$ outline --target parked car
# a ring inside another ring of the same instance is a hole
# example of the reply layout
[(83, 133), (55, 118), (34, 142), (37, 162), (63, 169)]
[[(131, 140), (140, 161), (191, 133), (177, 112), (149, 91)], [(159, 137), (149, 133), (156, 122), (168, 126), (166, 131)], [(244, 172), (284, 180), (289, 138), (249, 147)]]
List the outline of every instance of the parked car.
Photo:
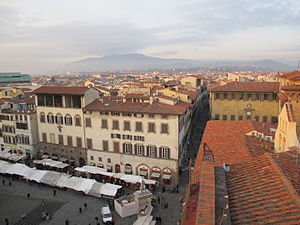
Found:
[(102, 207), (101, 211), (102, 221), (104, 224), (113, 224), (113, 220), (111, 211), (108, 205), (103, 207)]

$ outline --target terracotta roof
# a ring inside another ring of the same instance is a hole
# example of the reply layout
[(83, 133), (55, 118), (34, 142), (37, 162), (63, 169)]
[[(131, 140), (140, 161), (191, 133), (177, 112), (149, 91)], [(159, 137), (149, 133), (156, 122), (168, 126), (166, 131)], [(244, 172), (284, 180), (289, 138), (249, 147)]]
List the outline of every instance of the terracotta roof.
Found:
[(62, 86), (43, 86), (33, 91), (34, 94), (63, 94), (80, 95), (84, 95), (85, 93), (89, 88), (90, 87), (82, 86), (78, 87)]
[(290, 72), (284, 73), (280, 76), (283, 77), (284, 77), (290, 80), (300, 80), (300, 71), (292, 71), (294, 72)]
[(178, 98), (175, 98), (170, 96), (158, 95), (157, 98), (159, 98), (169, 100), (174, 101)]
[(119, 102), (113, 101), (105, 103), (100, 99), (96, 99), (95, 101), (85, 107), (86, 110), (95, 111), (119, 112), (141, 113), (159, 114), (180, 115), (186, 112), (186, 111), (191, 105), (187, 103), (181, 102), (178, 103), (174, 105), (170, 105), (154, 101), (151, 105), (150, 103), (136, 102)]
[(288, 98), (284, 93), (280, 91), (278, 94), (279, 100), (283, 103), (288, 102), (289, 99)]
[(144, 94), (142, 93), (127, 93), (125, 96), (125, 98), (142, 98)]
[(300, 198), (290, 182), (285, 176), (269, 154), (264, 154), (264, 155), (230, 166), (230, 172), (226, 173), (227, 188), (229, 195), (229, 204), (231, 220), (232, 224), (299, 224), (300, 218)]
[[(250, 159), (253, 155), (255, 156), (266, 152), (270, 152), (270, 147), (267, 145), (263, 145), (260, 140), (261, 139), (255, 137), (254, 141), (251, 139), (246, 137), (245, 134), (253, 131), (257, 131), (266, 135), (270, 136), (274, 136), (274, 132), (270, 132), (270, 128), (276, 128), (276, 125), (253, 121), (247, 120), (243, 121), (208, 121), (203, 136), (200, 147), (199, 148), (199, 152), (203, 152), (203, 144), (206, 143), (213, 152), (214, 156), (215, 165), (220, 166), (224, 165), (222, 163), (231, 164), (236, 163), (242, 160)], [(251, 146), (256, 146), (255, 142), (256, 143), (260, 143), (262, 147), (256, 153), (252, 150)], [(201, 160), (197, 158), (198, 161)]]
[(294, 106), (290, 103), (286, 103), (285, 106), (285, 108), (289, 122), (296, 122), (296, 119), (293, 107)]
[(292, 184), (294, 188), (297, 192), (300, 197), (300, 149), (293, 149), (295, 150), (291, 150), (284, 152), (273, 154), (271, 155), (273, 159), (281, 169), (287, 178)]
[(293, 84), (291, 85), (287, 85), (281, 86), (281, 90), (288, 91), (300, 91), (300, 85)]
[(277, 93), (279, 90), (279, 82), (230, 82), (230, 83), (220, 86), (215, 87), (213, 88), (209, 88), (209, 90), (213, 92), (216, 91), (221, 91), (225, 92), (229, 91), (240, 92), (270, 92)]

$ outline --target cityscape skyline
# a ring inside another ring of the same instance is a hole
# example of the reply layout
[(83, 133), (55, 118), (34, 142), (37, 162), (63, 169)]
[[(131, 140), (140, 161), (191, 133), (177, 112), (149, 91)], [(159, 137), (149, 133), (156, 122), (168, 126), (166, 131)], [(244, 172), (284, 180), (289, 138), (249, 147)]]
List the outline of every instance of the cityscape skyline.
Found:
[(229, 1), (225, 4), (219, 0), (209, 1), (191, 1), (187, 2), (175, 1), (126, 1), (126, 3), (119, 1), (101, 3), (97, 1), (89, 1), (89, 5), (84, 1), (43, 1), (29, 0), (25, 5), (18, 0), (0, 3), (0, 26), (2, 33), (0, 40), (1, 62), (2, 71), (10, 71), (41, 72), (54, 70), (65, 64), (81, 59), (116, 54), (139, 53), (151, 56), (163, 58), (250, 60), (268, 59), (277, 60), (292, 65), (296, 65), (299, 58), (299, 38), (300, 3), (294, 0), (278, 1)]

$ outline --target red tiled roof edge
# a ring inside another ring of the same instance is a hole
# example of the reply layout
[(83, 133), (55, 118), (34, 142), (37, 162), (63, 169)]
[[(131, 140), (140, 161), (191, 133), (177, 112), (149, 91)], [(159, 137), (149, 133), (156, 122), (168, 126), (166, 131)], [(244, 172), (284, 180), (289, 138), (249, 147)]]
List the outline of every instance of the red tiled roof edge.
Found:
[(287, 112), (288, 120), (291, 122), (296, 122), (295, 116), (294, 114), (293, 105), (289, 103), (288, 102), (285, 106), (286, 112)]
[(296, 204), (300, 207), (300, 197), (294, 188), (292, 184), (287, 178), (281, 169), (274, 160), (270, 154), (266, 153), (266, 156), (270, 162), (272, 166), (276, 171), (285, 185), (287, 189), (287, 191), (292, 195), (294, 199)]

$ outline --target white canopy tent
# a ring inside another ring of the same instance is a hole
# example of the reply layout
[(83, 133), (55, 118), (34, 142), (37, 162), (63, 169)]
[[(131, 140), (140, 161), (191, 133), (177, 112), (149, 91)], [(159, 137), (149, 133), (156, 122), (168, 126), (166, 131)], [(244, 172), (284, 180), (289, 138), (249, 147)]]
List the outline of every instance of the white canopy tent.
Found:
[(118, 190), (119, 189), (123, 187), (119, 185), (109, 184), (111, 183), (105, 183), (102, 187), (100, 193), (100, 194), (108, 196), (115, 196)]
[(23, 164), (16, 163), (18, 164), (11, 164), (11, 166), (7, 168), (5, 173), (7, 174), (23, 176), (29, 171), (33, 170), (33, 168), (31, 168)]
[(62, 174), (63, 173), (61, 173), (54, 171), (47, 171), (47, 172), (41, 179), (41, 183), (47, 184), (53, 186), (55, 186), (57, 183), (59, 179)]

